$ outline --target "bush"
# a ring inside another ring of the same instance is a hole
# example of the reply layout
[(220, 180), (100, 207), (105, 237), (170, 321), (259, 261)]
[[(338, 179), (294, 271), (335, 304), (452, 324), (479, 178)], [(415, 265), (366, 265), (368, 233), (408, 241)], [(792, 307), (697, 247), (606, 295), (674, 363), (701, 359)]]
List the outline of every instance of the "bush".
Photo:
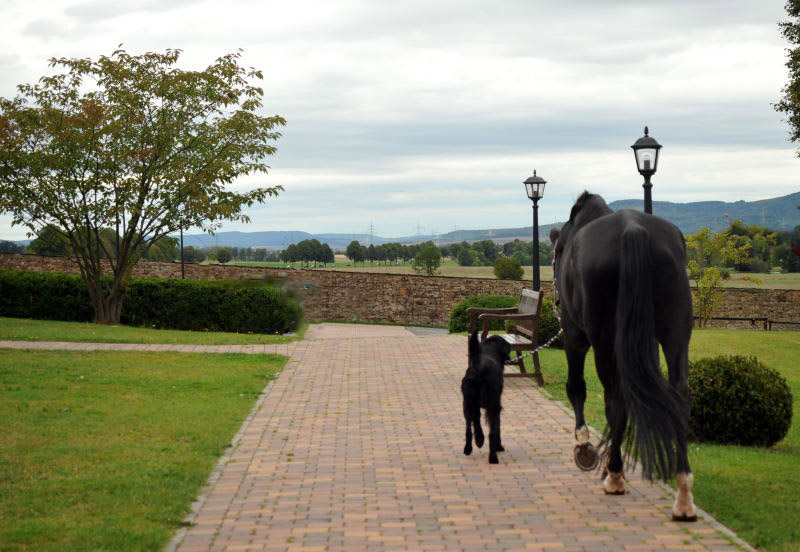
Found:
[[(169, 329), (269, 333), (282, 333), (296, 329), (302, 317), (302, 310), (298, 303), (273, 286), (259, 283), (230, 280), (217, 281), (144, 278), (133, 278), (123, 304), (121, 319), (122, 324)], [(0, 271), (0, 316), (71, 321), (92, 321), (94, 316), (85, 286), (80, 277), (75, 275), (26, 272)]]
[(288, 298), (281, 290), (269, 285), (256, 285), (252, 282), (229, 280), (218, 281), (138, 278), (131, 286), (124, 302), (121, 319), (122, 323), (139, 326), (201, 331), (227, 331), (245, 333), (285, 333), (296, 329), (302, 317), (302, 310), (297, 302)]
[(503, 280), (520, 280), (523, 278), (524, 272), (519, 260), (513, 257), (501, 257), (496, 260), (494, 267), (494, 273), (497, 278)]
[[(552, 337), (558, 333), (561, 328), (560, 323), (554, 312), (553, 305), (555, 299), (551, 296), (545, 296), (543, 299), (539, 324), (538, 339), (539, 345), (543, 344)], [(562, 334), (551, 346), (557, 348), (564, 348), (564, 339)]]
[[(451, 311), (449, 326), (449, 330), (451, 333), (467, 331), (469, 321), (466, 312), (467, 308), (471, 307), (490, 308), (503, 308), (514, 307), (518, 302), (518, 297), (506, 296), (474, 296), (466, 299), (457, 304)], [(490, 327), (493, 330), (503, 330), (503, 325), (502, 321), (492, 321)]]
[(776, 371), (765, 366), (754, 357), (730, 356), (720, 356), (712, 358), (704, 358), (690, 364), (689, 383), (692, 405), (690, 420), (690, 433), (695, 440), (726, 444), (770, 447), (785, 437), (791, 424), (792, 412), (792, 395), (786, 380)]
[(80, 276), (67, 274), (9, 271), (0, 269), (0, 316), (23, 318), (85, 322), (93, 320), (94, 314), (89, 298), (87, 289)]

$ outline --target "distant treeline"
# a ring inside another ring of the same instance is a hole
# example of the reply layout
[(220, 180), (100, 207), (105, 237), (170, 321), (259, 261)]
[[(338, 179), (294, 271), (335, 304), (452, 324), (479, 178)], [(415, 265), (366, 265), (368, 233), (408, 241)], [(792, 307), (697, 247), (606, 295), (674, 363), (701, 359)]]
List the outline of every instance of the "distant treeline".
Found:
[[(437, 246), (442, 256), (451, 258), (462, 266), (494, 266), (496, 260), (502, 256), (517, 258), (522, 265), (531, 265), (531, 242), (525, 242), (517, 239), (500, 246), (490, 240), (485, 240), (472, 243), (465, 242)], [(352, 241), (348, 246), (345, 253), (348, 258), (355, 263), (368, 261), (373, 262), (409, 262), (415, 257), (424, 244), (407, 245), (396, 243), (364, 246), (357, 241)], [(539, 260), (540, 266), (550, 264), (552, 260), (552, 249), (550, 245), (545, 243), (539, 243)]]
[[(776, 269), (786, 272), (800, 272), (800, 224), (792, 231), (775, 232), (756, 225), (745, 225), (739, 221), (734, 221), (719, 235), (729, 235), (749, 245), (748, 260), (727, 267), (743, 272), (767, 272)], [(208, 260), (224, 263), (232, 261), (246, 262), (301, 263), (305, 266), (334, 263), (334, 250), (315, 239), (307, 239), (279, 251), (264, 248), (224, 247), (197, 248), (190, 246), (184, 247), (184, 261), (191, 263), (199, 263)], [(493, 266), (499, 257), (514, 257), (523, 265), (531, 265), (531, 243), (517, 239), (501, 246), (488, 239), (471, 243), (465, 242), (437, 246), (442, 256), (451, 258), (462, 266)], [(365, 246), (353, 240), (343, 252), (353, 263), (374, 263), (395, 264), (411, 262), (424, 244), (407, 245), (398, 243)], [(70, 245), (58, 229), (47, 227), (26, 247), (10, 241), (0, 240), (0, 252), (19, 253), (34, 253), (43, 255), (66, 256), (71, 254)], [(169, 261), (180, 261), (180, 247), (176, 239), (164, 235), (147, 250), (141, 245), (144, 260)], [(116, 242), (114, 229), (101, 229), (98, 247), (113, 254)], [(547, 243), (539, 243), (539, 265), (549, 265), (552, 261), (552, 247)], [(711, 250), (692, 254), (711, 256)]]

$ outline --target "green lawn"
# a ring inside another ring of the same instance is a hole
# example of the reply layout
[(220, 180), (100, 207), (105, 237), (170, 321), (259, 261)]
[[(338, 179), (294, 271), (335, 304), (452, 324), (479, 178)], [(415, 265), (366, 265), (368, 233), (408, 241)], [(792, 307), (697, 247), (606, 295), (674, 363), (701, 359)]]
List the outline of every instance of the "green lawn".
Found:
[[(792, 427), (784, 440), (771, 449), (726, 446), (692, 443), (690, 449), (690, 462), (695, 473), (695, 498), (698, 505), (709, 512), (751, 544), (769, 551), (784, 552), (800, 550), (800, 425), (798, 421), (800, 410), (800, 332), (774, 332), (705, 329), (694, 331), (690, 348), (690, 359), (725, 354), (754, 355), (786, 377), (794, 395), (794, 415)], [(540, 353), (547, 391), (569, 406), (564, 389), (566, 377), (566, 361), (563, 351), (549, 350)], [(591, 351), (586, 363), (587, 395), (586, 420), (600, 431), (605, 427), (601, 386), (596, 376)]]
[(4, 423), (0, 436), (0, 551), (161, 550), (187, 514), (191, 504), (267, 382), (282, 368), (286, 358), (270, 355), (220, 355), (100, 352), (50, 352), (3, 350), (0, 356), (0, 418)]
[[(285, 343), (298, 339), (297, 337), (261, 334), (249, 334), (151, 329), (118, 325), (113, 326), (85, 323), (24, 319), (0, 317), (0, 340), (53, 341), (164, 344), (174, 343), (192, 345), (274, 344)], [(302, 335), (305, 325), (298, 334)]]

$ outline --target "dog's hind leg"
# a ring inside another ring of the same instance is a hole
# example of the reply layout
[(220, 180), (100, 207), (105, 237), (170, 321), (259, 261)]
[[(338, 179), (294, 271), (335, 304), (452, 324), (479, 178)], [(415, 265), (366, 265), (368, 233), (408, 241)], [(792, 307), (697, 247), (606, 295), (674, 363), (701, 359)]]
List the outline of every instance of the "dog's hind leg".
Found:
[(498, 405), (487, 408), (487, 418), (489, 426), (489, 463), (494, 464), (499, 463), (497, 452), (503, 450), (500, 444), (500, 409), (499, 405)]
[(472, 419), (474, 427), (475, 443), (478, 448), (480, 448), (483, 446), (485, 438), (481, 425), (480, 420), (480, 407), (476, 407), (473, 413), (473, 417)]
[(472, 430), (472, 421), (473, 416), (466, 397), (465, 395), (463, 405), (463, 411), (466, 423), (466, 427), (465, 444), (463, 451), (465, 455), (470, 455), (473, 449), (472, 444), (473, 435)]

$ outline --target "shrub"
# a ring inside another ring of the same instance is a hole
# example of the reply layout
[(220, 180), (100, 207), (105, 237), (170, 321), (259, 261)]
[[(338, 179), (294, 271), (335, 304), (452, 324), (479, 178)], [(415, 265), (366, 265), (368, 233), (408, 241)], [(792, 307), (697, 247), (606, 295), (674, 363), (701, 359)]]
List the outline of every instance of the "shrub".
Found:
[[(544, 296), (542, 303), (539, 325), (538, 338), (539, 345), (543, 344), (552, 337), (558, 333), (561, 328), (560, 323), (554, 312), (553, 305), (555, 299), (551, 296)], [(564, 339), (562, 334), (551, 346), (557, 348), (563, 348), (564, 344)]]
[(790, 428), (792, 413), (792, 395), (786, 380), (776, 371), (765, 366), (754, 357), (730, 356), (719, 356), (712, 358), (704, 358), (690, 364), (689, 382), (692, 404), (690, 420), (690, 433), (696, 440), (727, 444), (769, 447), (783, 439)]
[[(466, 299), (457, 304), (451, 311), (449, 326), (449, 330), (451, 333), (467, 331), (469, 321), (466, 312), (467, 308), (471, 307), (492, 308), (506, 308), (516, 306), (519, 297), (505, 296), (474, 296)], [(490, 327), (493, 330), (503, 330), (503, 321), (492, 321)]]
[(503, 280), (520, 280), (523, 278), (524, 272), (519, 260), (513, 257), (501, 257), (496, 260), (494, 267), (494, 273), (497, 278)]
[(0, 270), (0, 316), (23, 318), (85, 322), (93, 320), (94, 312), (90, 303), (86, 286), (78, 275), (51, 273), (24, 272)]
[[(282, 333), (296, 329), (302, 317), (302, 308), (273, 285), (231, 280), (216, 281), (145, 278), (133, 278), (130, 283), (123, 305), (121, 322), (130, 325), (175, 329), (264, 333)], [(93, 311), (89, 302), (86, 287), (78, 275), (0, 271), (0, 316), (71, 321), (89, 321), (93, 319)]]

